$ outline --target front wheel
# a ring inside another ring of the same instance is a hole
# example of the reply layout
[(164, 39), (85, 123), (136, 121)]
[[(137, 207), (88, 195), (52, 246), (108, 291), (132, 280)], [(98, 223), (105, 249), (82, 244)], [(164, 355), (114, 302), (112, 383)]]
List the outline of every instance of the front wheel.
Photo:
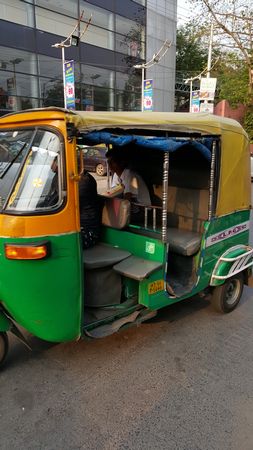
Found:
[(5, 361), (8, 351), (9, 345), (8, 340), (8, 336), (6, 332), (0, 332), (0, 368), (1, 368)]
[(228, 313), (234, 310), (238, 304), (240, 300), (242, 294), (243, 288), (243, 275), (240, 273), (226, 280), (224, 284), (219, 286), (215, 287), (213, 291), (211, 301), (212, 305), (216, 311), (224, 313)]

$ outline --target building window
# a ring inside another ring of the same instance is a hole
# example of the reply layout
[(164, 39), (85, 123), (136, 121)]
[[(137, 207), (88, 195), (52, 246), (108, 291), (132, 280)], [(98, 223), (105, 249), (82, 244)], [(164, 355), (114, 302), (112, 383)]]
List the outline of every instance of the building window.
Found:
[(33, 5), (19, 0), (1, 0), (0, 5), (0, 15), (1, 19), (20, 24), (32, 27), (34, 27), (34, 12)]
[(78, 1), (76, 0), (56, 0), (52, 1), (44, 0), (36, 0), (36, 5), (47, 9), (55, 11), (58, 13), (72, 17), (77, 18), (78, 12)]
[(45, 9), (44, 8), (36, 7), (36, 28), (40, 30), (46, 31), (52, 33), (62, 36), (68, 36), (73, 30), (76, 25), (77, 20)]
[(101, 8), (95, 6), (85, 1), (81, 0), (80, 3), (80, 10), (85, 12), (82, 21), (83, 21), (87, 22), (89, 19), (92, 14), (92, 17), (91, 24), (97, 26), (113, 31), (114, 31), (114, 15), (113, 13)]
[(108, 49), (113, 50), (114, 48), (114, 33), (105, 29), (91, 25), (89, 27), (81, 39), (81, 41), (89, 44)]
[(140, 24), (131, 20), (122, 17), (117, 15), (116, 18), (116, 32), (117, 30), (116, 39), (116, 51), (126, 54), (133, 57), (144, 58), (144, 27)]

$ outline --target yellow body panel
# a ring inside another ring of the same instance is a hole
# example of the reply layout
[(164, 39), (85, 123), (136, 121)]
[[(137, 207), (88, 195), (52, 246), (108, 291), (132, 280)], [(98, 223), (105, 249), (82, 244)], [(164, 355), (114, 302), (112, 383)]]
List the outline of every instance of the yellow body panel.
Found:
[(80, 230), (80, 223), (78, 209), (78, 183), (72, 180), (72, 176), (76, 171), (76, 145), (75, 140), (71, 143), (67, 142), (66, 123), (66, 115), (63, 111), (53, 110), (35, 110), (31, 112), (26, 112), (8, 115), (0, 119), (0, 129), (16, 128), (34, 126), (40, 125), (54, 128), (60, 132), (64, 138), (66, 159), (67, 187), (67, 201), (63, 209), (58, 212), (51, 214), (28, 216), (0, 214), (0, 223), (1, 235), (7, 237), (27, 237), (51, 235), (71, 233)]

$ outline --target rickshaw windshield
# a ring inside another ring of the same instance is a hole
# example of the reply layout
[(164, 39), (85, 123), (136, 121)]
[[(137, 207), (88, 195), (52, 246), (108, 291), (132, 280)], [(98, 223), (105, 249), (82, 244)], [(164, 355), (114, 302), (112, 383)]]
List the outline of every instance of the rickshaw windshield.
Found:
[(62, 201), (62, 159), (61, 150), (62, 146), (60, 138), (56, 133), (46, 130), (34, 128), (35, 129), (0, 132), (0, 192), (1, 208), (11, 212), (12, 210), (25, 213), (47, 210), (58, 207)]

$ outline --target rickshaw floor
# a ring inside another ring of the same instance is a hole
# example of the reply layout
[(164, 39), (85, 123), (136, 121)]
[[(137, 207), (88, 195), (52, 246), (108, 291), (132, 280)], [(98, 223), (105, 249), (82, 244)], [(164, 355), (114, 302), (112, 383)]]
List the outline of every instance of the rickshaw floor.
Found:
[(194, 262), (194, 258), (189, 256), (184, 256), (170, 253), (170, 258), (168, 262), (168, 266), (167, 271), (166, 280), (169, 284), (177, 296), (182, 296), (191, 291), (196, 282), (197, 278), (195, 266)]

